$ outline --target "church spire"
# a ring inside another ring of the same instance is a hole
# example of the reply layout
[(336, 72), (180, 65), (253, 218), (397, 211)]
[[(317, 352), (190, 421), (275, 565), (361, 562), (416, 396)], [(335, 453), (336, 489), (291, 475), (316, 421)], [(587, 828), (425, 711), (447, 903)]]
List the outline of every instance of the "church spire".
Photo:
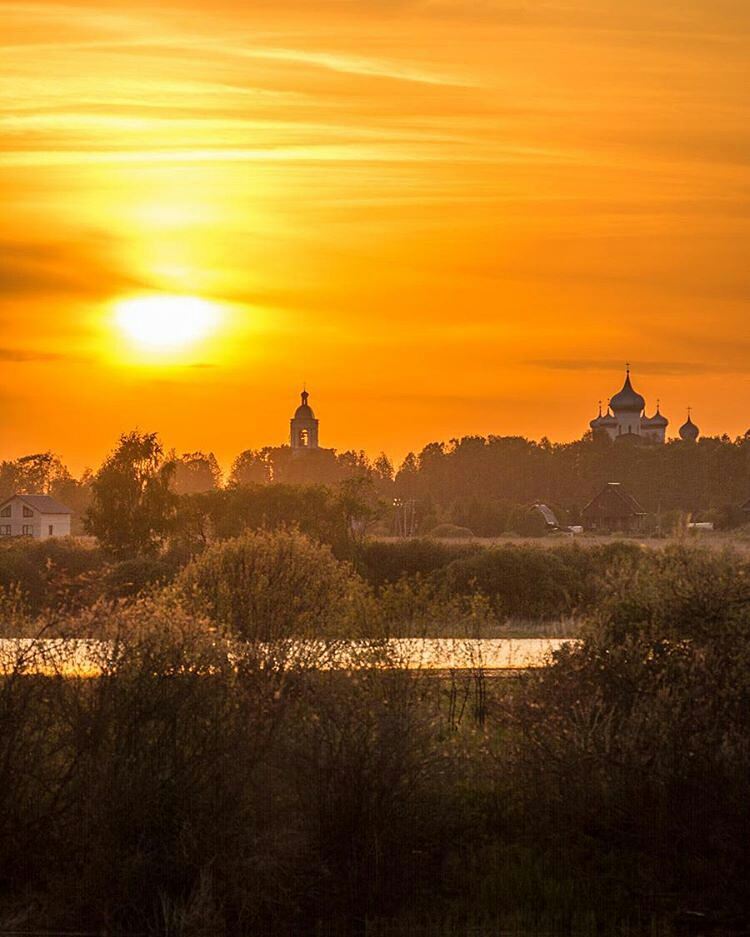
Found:
[(291, 447), (294, 452), (319, 449), (318, 434), (319, 424), (312, 409), (308, 404), (309, 394), (304, 384), (300, 395), (301, 401), (290, 423), (290, 441)]

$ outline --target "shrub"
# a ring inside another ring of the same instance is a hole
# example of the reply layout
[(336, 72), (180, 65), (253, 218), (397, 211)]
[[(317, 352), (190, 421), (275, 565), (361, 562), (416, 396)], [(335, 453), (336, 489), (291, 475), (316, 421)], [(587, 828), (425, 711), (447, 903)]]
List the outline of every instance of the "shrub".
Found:
[(434, 897), (453, 817), (445, 796), (445, 787), (435, 789), (435, 781), (450, 770), (449, 748), (441, 738), (434, 712), (422, 700), (422, 681), (407, 672), (370, 669), (354, 677), (337, 673), (306, 684), (283, 767), (295, 785), (297, 810), (305, 846), (303, 857), (310, 883), (304, 894), (306, 917), (311, 920), (362, 919), (370, 915), (392, 914), (397, 909), (413, 907), (420, 891)]
[(457, 558), (480, 552), (483, 548), (477, 544), (456, 545), (440, 543), (426, 538), (398, 541), (370, 541), (365, 543), (358, 558), (357, 568), (366, 580), (375, 587), (379, 587), (386, 583), (394, 583), (404, 576), (427, 575), (443, 568)]
[(144, 556), (122, 561), (112, 566), (108, 571), (104, 580), (105, 593), (110, 598), (114, 599), (137, 595), (155, 585), (168, 581), (174, 574), (170, 567), (160, 558)]
[(743, 556), (730, 552), (719, 553), (694, 547), (678, 545), (663, 550), (621, 554), (607, 569), (603, 584), (602, 595), (589, 629), (589, 636), (606, 644), (619, 644), (633, 640), (644, 643), (680, 642), (686, 639), (701, 643), (734, 640), (738, 633), (744, 635), (750, 623), (750, 564)]
[(518, 809), (517, 820), (529, 838), (579, 878), (600, 875), (604, 888), (598, 900), (604, 902), (607, 888), (650, 912), (662, 910), (662, 896), (687, 900), (698, 910), (718, 908), (735, 913), (748, 906), (741, 870), (750, 862), (750, 748), (746, 731), (750, 712), (750, 584), (746, 560), (682, 547), (633, 557), (611, 570), (606, 598), (602, 601), (582, 643), (559, 652), (553, 666), (524, 678), (507, 711), (505, 743), (498, 752)]
[(328, 547), (315, 543), (297, 531), (249, 532), (236, 539), (214, 544), (185, 568), (177, 579), (178, 589), (194, 609), (204, 613), (217, 624), (248, 640), (265, 640), (295, 636), (334, 636), (351, 627), (358, 600), (362, 598), (362, 582), (349, 565), (335, 559)]
[(284, 822), (284, 808), (276, 802), (275, 785), (268, 785), (269, 755), (289, 701), (280, 675), (270, 670), (233, 665), (222, 643), (168, 596), (90, 611), (107, 622), (113, 650), (103, 660), (103, 673), (85, 680), (28, 674), (22, 668), (0, 680), (0, 908), (33, 915), (30, 924), (61, 930), (170, 933), (167, 924), (181, 917), (204, 919), (202, 933), (250, 932), (257, 917), (269, 920), (278, 910), (278, 867), (287, 865), (292, 846), (277, 835)]
[(496, 637), (501, 627), (488, 600), (479, 592), (451, 595), (432, 579), (416, 576), (383, 585), (379, 591), (371, 618), (371, 623), (377, 623), (376, 633), (384, 636), (403, 637), (432, 637), (473, 638)]
[(466, 527), (448, 523), (443, 523), (436, 526), (428, 533), (430, 537), (450, 539), (465, 539), (474, 537), (473, 531)]
[(27, 538), (16, 538), (0, 546), (0, 588), (18, 590), (31, 612), (38, 612), (44, 608), (60, 609), (79, 606), (92, 599), (99, 589), (98, 581), (106, 562), (100, 549), (81, 544), (73, 538), (52, 538), (40, 541)]
[(492, 548), (476, 555), (456, 560), (446, 570), (445, 574), (449, 592), (465, 593), (476, 589), (488, 596), (499, 614), (524, 618), (552, 617), (572, 613), (587, 591), (585, 579), (588, 565), (584, 557), (560, 551), (525, 546), (505, 545)]

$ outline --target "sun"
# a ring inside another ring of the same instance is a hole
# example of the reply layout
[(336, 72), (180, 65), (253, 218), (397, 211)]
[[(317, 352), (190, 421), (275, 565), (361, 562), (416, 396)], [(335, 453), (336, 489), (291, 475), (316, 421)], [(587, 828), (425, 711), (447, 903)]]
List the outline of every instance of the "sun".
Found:
[(121, 300), (114, 307), (115, 321), (120, 331), (134, 343), (145, 350), (156, 352), (170, 352), (193, 344), (207, 337), (216, 330), (220, 320), (220, 310), (214, 303), (192, 296), (168, 295), (152, 295), (135, 297)]

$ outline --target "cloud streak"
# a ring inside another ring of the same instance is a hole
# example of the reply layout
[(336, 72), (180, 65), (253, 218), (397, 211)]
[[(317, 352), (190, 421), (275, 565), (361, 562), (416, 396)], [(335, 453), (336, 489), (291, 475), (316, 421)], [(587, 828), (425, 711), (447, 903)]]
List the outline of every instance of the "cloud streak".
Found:
[(430, 71), (412, 64), (394, 61), (322, 51), (308, 51), (296, 49), (268, 48), (251, 50), (243, 53), (249, 57), (323, 68), (335, 72), (351, 75), (357, 75), (437, 86), (470, 87), (477, 87), (479, 83), (474, 79)]

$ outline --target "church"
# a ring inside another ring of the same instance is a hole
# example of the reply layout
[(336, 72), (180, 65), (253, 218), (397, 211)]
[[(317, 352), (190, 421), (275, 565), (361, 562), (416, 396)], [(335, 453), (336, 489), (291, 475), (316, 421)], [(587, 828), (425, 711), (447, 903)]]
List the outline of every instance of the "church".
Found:
[(319, 449), (318, 430), (320, 424), (308, 402), (309, 394), (304, 388), (301, 394), (301, 402), (290, 422), (290, 444), (293, 455), (300, 455)]
[[(598, 416), (591, 420), (589, 425), (595, 438), (608, 438), (612, 440), (626, 440), (639, 443), (662, 444), (666, 441), (666, 432), (670, 421), (661, 413), (659, 401), (652, 416), (647, 416), (645, 399), (632, 386), (629, 366), (627, 366), (625, 379), (622, 389), (610, 398), (606, 413), (603, 414), (600, 401)], [(686, 442), (696, 442), (700, 430), (693, 422), (688, 409), (688, 419), (679, 429), (680, 438)]]

